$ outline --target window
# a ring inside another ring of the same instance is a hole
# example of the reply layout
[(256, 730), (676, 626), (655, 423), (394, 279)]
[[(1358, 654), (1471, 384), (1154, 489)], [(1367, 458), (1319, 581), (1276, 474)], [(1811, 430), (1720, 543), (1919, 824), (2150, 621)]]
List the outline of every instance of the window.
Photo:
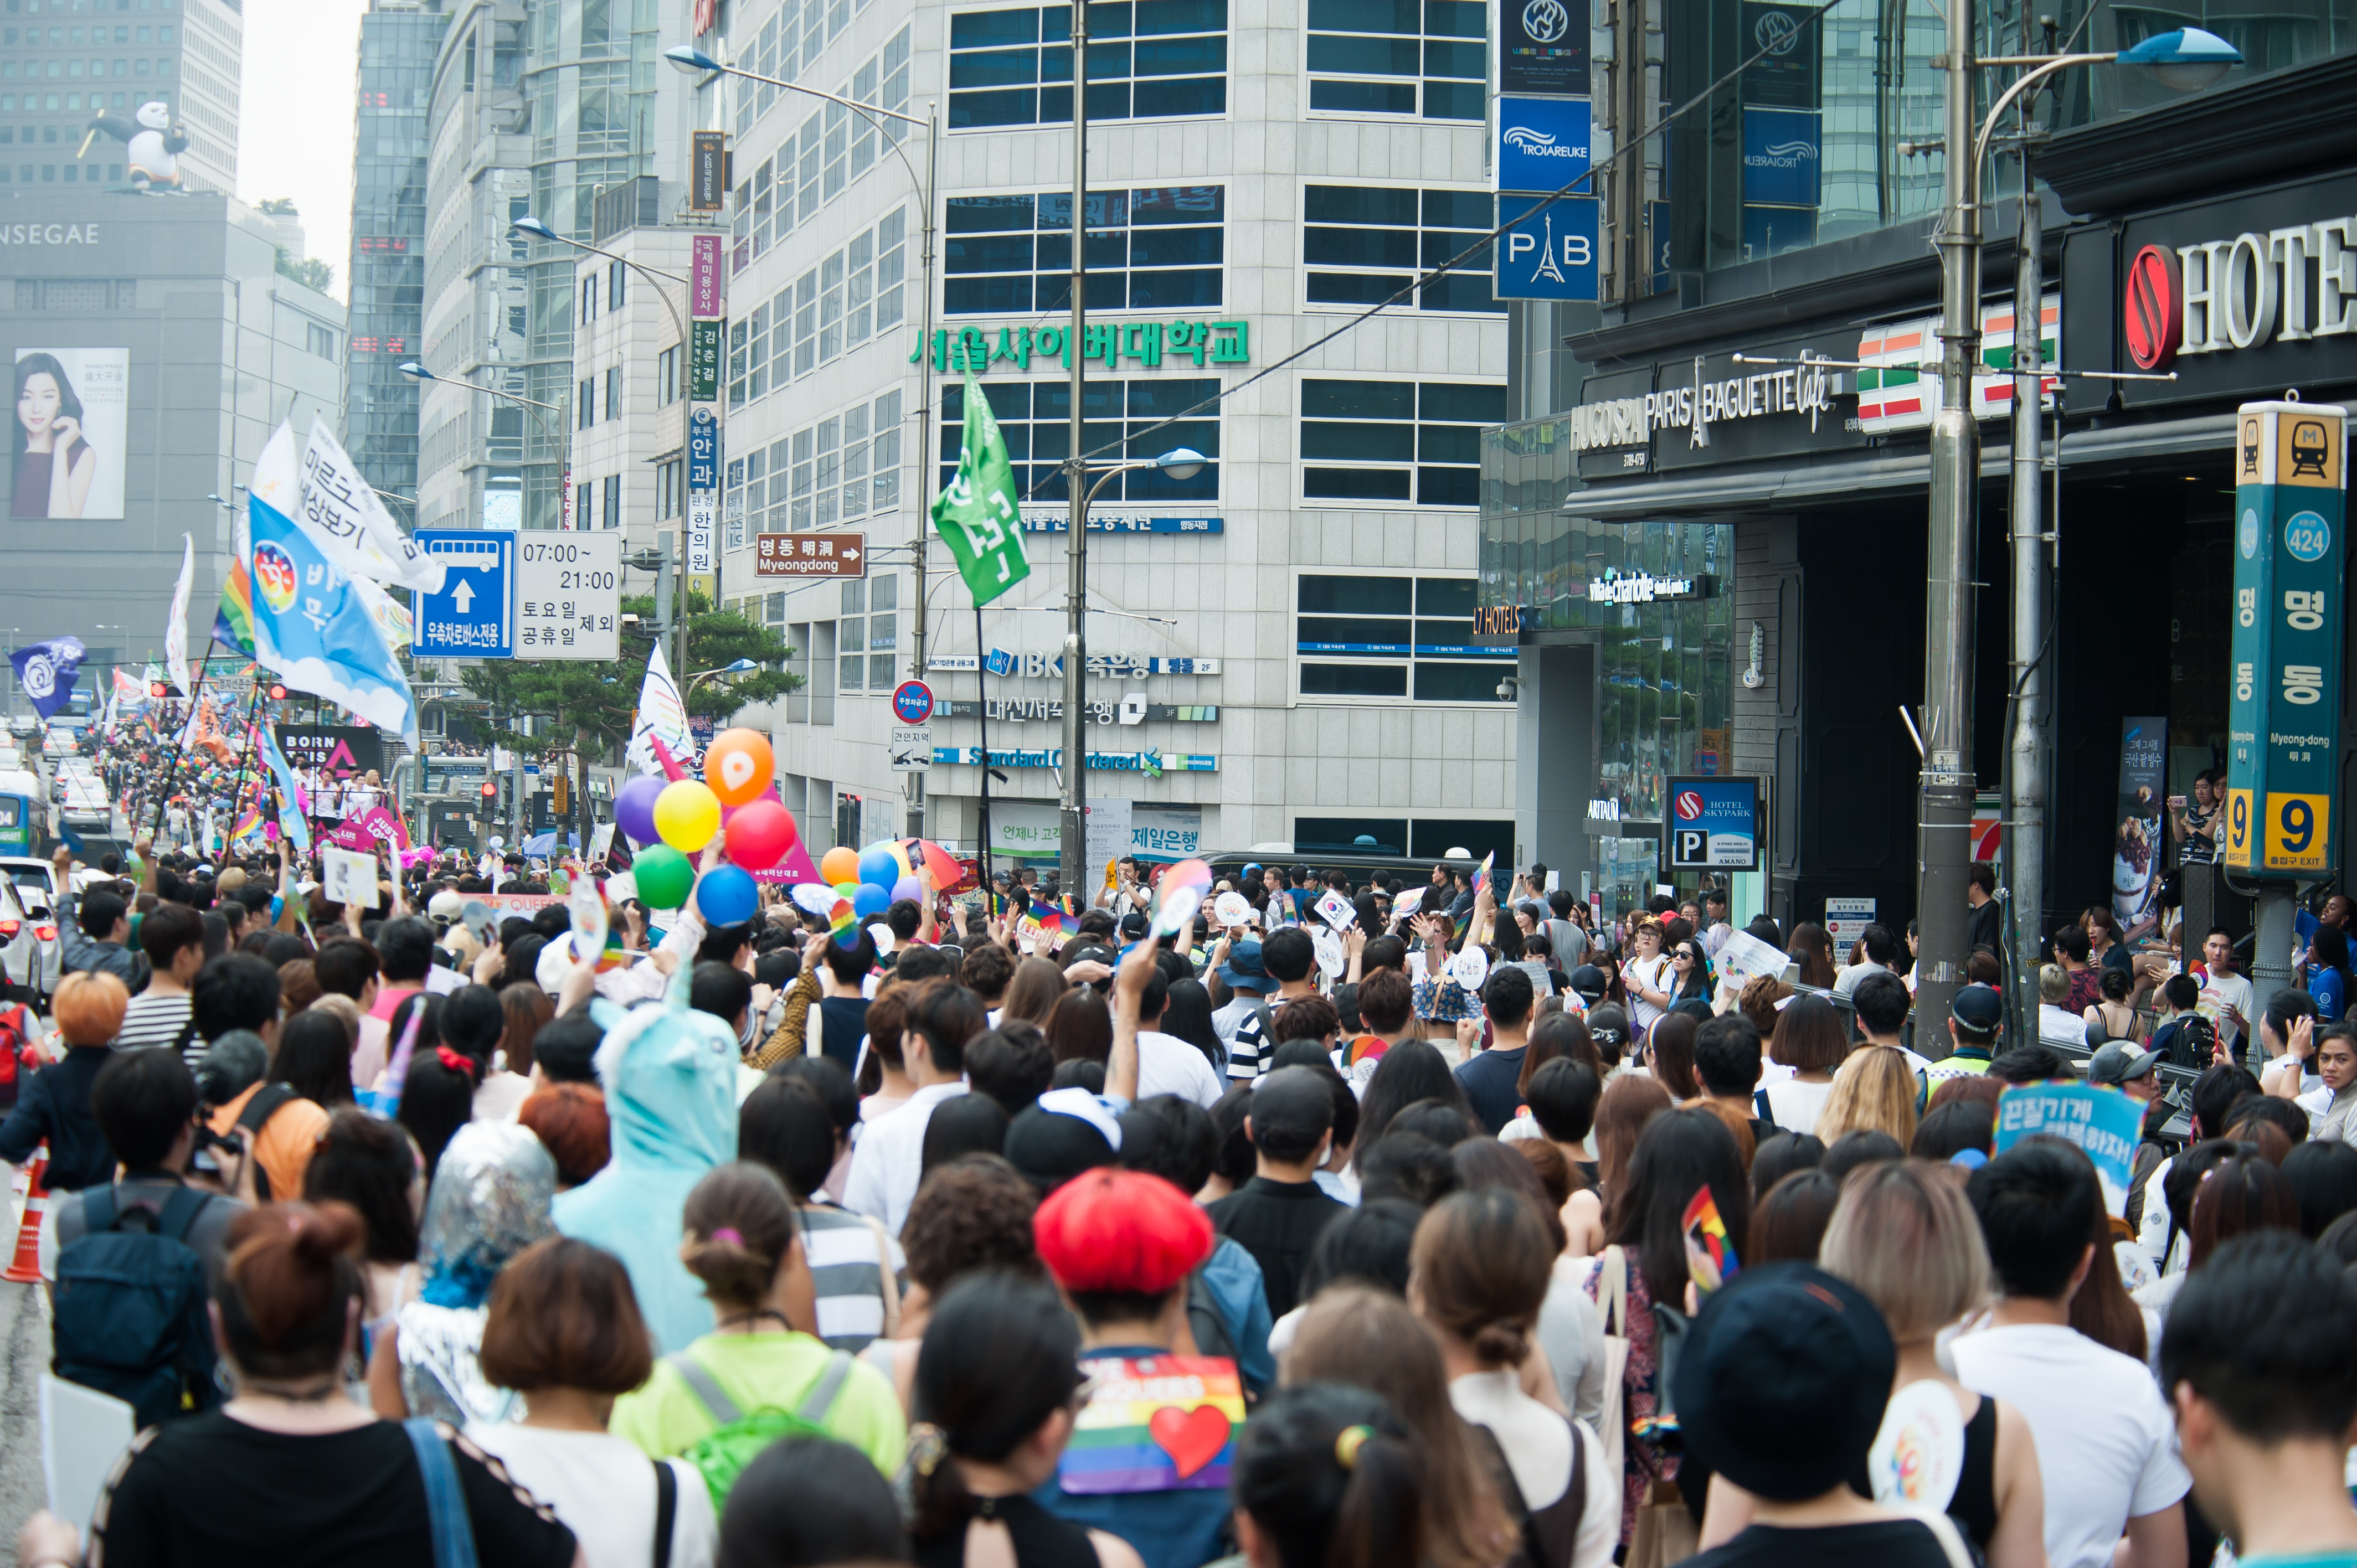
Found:
[[(1092, 121), (1218, 115), (1226, 112), (1227, 0), (1136, 0), (1135, 5), (1101, 5), (1091, 9), (1088, 116)], [(1071, 122), (1071, 114), (1070, 6), (1049, 7), (953, 13), (951, 21), (949, 127), (953, 130)]]
[(586, 531), (594, 528), (596, 489), (594, 481), (584, 480), (576, 487), (576, 513), (572, 525), (577, 530)]
[(1400, 577), (1303, 574), (1297, 581), (1297, 648), (1301, 697), (1408, 697), (1426, 702), (1501, 702), (1497, 687), (1516, 668), (1511, 657), (1500, 660), (1500, 650), (1471, 645), (1477, 584), (1473, 578)]
[(1506, 416), (1506, 389), (1499, 384), (1306, 380), (1302, 382), (1301, 453), (1304, 462), (1303, 496), (1309, 499), (1414, 502), (1421, 506), (1478, 506), (1480, 501), (1480, 432), (1483, 425), (1501, 424)]
[(609, 263), (608, 271), (607, 306), (608, 310), (620, 309), (625, 303), (628, 269), (625, 263), (619, 261)]
[(797, 376), (815, 368), (817, 357), (819, 273), (814, 268), (799, 278), (794, 286), (794, 317), (793, 321), (794, 371)]
[[(1088, 198), (1087, 303), (1091, 310), (1166, 309), (1222, 305), (1224, 187), (1210, 186), (1095, 192)], [(1071, 195), (1049, 193), (949, 198), (944, 251), (944, 313), (949, 316), (1069, 311)]]
[(605, 372), (605, 418), (609, 421), (622, 417), (622, 377), (620, 366), (617, 365), (608, 368)]
[[(1160, 423), (1219, 393), (1217, 378), (1084, 381), (1083, 435), (1087, 450), (1124, 442), (1128, 456), (1148, 456), (1186, 446), (1216, 459), (1221, 449), (1217, 404), (1177, 424)], [(1060, 466), (1069, 451), (1070, 389), (1065, 382), (989, 381), (982, 385), (1001, 425), (1019, 492), (1026, 501), (1062, 501), (1067, 499), (1066, 476)], [(1212, 460), (1194, 478), (1179, 482), (1156, 469), (1135, 470), (1107, 479), (1099, 501), (1159, 502), (1218, 498), (1218, 463)], [(952, 479), (962, 434), (963, 386), (943, 384), (939, 483), (945, 486)]]
[(816, 427), (816, 510), (813, 524), (823, 530), (838, 521), (839, 486), (841, 478), (841, 422), (839, 418), (821, 421)]
[(594, 377), (581, 381), (577, 389), (576, 413), (576, 429), (588, 429), (594, 422), (596, 403), (595, 396), (596, 383)]
[(657, 491), (656, 496), (658, 521), (669, 521), (681, 516), (681, 502), (683, 477), (683, 467), (682, 460), (674, 459), (658, 465), (656, 470)]
[(681, 349), (676, 346), (659, 352), (657, 369), (657, 407), (667, 406), (677, 400), (679, 395), (679, 370)]
[(871, 413), (871, 510), (879, 512), (895, 509), (899, 502), (901, 461), (901, 393), (895, 392), (875, 400)]
[[(851, 177), (856, 178), (874, 164), (877, 152), (878, 125), (877, 118), (870, 113), (855, 117), (851, 152)], [(880, 57), (865, 62), (854, 73), (848, 95), (857, 102), (874, 102), (879, 78)]]
[(841, 104), (828, 103), (822, 112), (824, 122), (823, 150), (823, 199), (832, 199), (847, 187), (850, 111)]
[(310, 352), (316, 356), (331, 360), (336, 358), (336, 334), (332, 328), (315, 323), (307, 324), (307, 345)]
[[(770, 467), (772, 477), (767, 530), (773, 532), (825, 528), (898, 507), (900, 459), (900, 394), (895, 392), (869, 403), (864, 402), (772, 446)], [(786, 482), (791, 475), (790, 510)]]
[(865, 654), (867, 623), (859, 618), (865, 607), (865, 581), (846, 580), (841, 585), (842, 619), (838, 623), (839, 687), (845, 691), (856, 691), (865, 686), (867, 663)]
[[(813, 114), (804, 124), (800, 131), (797, 171), (799, 220), (806, 223), (818, 209), (823, 167), (822, 145), (823, 137), (823, 114)], [(785, 181), (782, 166), (779, 177), (781, 184)]]
[(838, 252), (823, 260), (820, 269), (819, 336), (818, 359), (821, 363), (831, 361), (843, 352), (844, 340), (845, 252)]
[(762, 396), (769, 385), (768, 335), (770, 317), (768, 306), (757, 306), (746, 319), (729, 324), (729, 380), (728, 404), (732, 408)]
[(1307, 48), (1311, 113), (1348, 115), (1398, 115), (1431, 119), (1480, 122), (1485, 117), (1486, 7), (1474, 0), (1309, 0)]
[[(1305, 299), (1311, 305), (1361, 306), (1377, 304), (1402, 291), (1419, 273), (1449, 261), (1473, 246), (1494, 223), (1494, 198), (1487, 191), (1312, 186), (1304, 190)], [(1491, 249), (1485, 245), (1449, 273), (1423, 286), (1414, 303), (1424, 310), (1504, 314), (1506, 304), (1492, 297)]]
[(579, 325), (588, 326), (595, 317), (597, 295), (597, 278), (592, 274), (582, 279), (579, 312)]
[(604, 484), (605, 497), (602, 527), (610, 531), (621, 527), (621, 477), (618, 474), (605, 478)]
[(763, 450), (756, 447), (746, 458), (729, 461), (726, 468), (723, 548), (732, 550), (743, 548), (747, 542), (748, 509), (758, 521), (765, 495)]
[(799, 532), (810, 529), (813, 502), (813, 431), (804, 429), (791, 436), (791, 530)]
[(867, 627), (868, 660), (868, 684), (873, 691), (888, 692), (894, 687), (897, 642), (897, 575), (888, 573), (876, 576), (868, 583), (870, 617)]

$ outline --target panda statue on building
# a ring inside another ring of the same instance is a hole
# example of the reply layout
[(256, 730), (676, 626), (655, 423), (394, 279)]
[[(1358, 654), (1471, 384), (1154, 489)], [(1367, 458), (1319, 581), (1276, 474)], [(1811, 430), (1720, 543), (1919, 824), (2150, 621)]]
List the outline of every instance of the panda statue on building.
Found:
[(157, 189), (183, 190), (177, 156), (191, 145), (184, 125), (173, 121), (168, 104), (159, 100), (141, 103), (131, 119), (105, 114), (91, 120), (81, 151), (86, 155), (91, 141), (102, 132), (125, 144), (129, 185), (134, 192), (151, 193)]

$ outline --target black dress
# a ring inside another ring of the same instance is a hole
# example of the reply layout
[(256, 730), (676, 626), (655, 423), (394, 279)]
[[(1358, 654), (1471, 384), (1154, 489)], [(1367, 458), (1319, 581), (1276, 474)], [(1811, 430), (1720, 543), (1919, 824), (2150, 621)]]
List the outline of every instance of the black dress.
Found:
[[(1096, 1550), (1087, 1530), (1054, 1516), (1027, 1495), (976, 1499), (975, 1519), (1005, 1524), (1011, 1537), (1017, 1568), (1100, 1568)], [(915, 1556), (919, 1568), (963, 1568), (969, 1525), (915, 1541)]]
[[(1994, 1481), (1996, 1433), (1996, 1400), (1983, 1394), (1973, 1416), (1965, 1423), (1962, 1460), (1955, 1489), (1944, 1510), (1976, 1551), (1985, 1558), (1998, 1521)], [(1868, 1501), (1874, 1500), (1873, 1487), (1863, 1465), (1849, 1480), (1852, 1489)]]

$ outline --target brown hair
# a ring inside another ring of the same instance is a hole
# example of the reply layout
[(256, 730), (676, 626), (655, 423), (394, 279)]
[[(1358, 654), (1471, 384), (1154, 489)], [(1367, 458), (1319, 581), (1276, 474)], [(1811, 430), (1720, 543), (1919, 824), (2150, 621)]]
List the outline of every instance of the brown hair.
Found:
[(1510, 1146), (1495, 1138), (1479, 1137), (1464, 1140), (1450, 1150), (1450, 1159), (1458, 1173), (1461, 1190), (1469, 1192), (1501, 1187), (1526, 1198), (1542, 1219), (1554, 1250), (1550, 1256), (1560, 1256), (1569, 1240), (1559, 1213), (1562, 1199), (1550, 1205), (1546, 1187), (1530, 1162), (1517, 1157)]
[(479, 1357), (483, 1376), (494, 1386), (528, 1392), (547, 1388), (571, 1388), (617, 1397), (644, 1384), (652, 1369), (651, 1342), (625, 1267), (618, 1258), (596, 1245), (558, 1235), (534, 1243), (510, 1261), (491, 1285)]
[(1873, 1163), (1851, 1172), (1824, 1233), (1819, 1257), (1826, 1271), (1847, 1281), (1876, 1303), (1898, 1344), (1925, 1341), (1983, 1305), (1992, 1287), (1986, 1248), (1975, 1213), (1951, 1168), (1918, 1159)]
[(280, 965), (277, 971), (280, 982), (282, 1016), (288, 1016), (309, 1008), (324, 993), (317, 978), (313, 960), (297, 958)]
[(594, 1085), (574, 1081), (554, 1083), (531, 1093), (519, 1107), (516, 1120), (538, 1137), (554, 1160), (560, 1183), (565, 1187), (577, 1187), (602, 1170), (610, 1160), (610, 1124), (602, 1092)]
[(902, 1036), (905, 1026), (904, 993), (910, 988), (899, 982), (888, 982), (870, 1003), (863, 1021), (873, 1054), (898, 1071), (905, 1069)]
[(1748, 1180), (1756, 1150), (1756, 1137), (1748, 1116), (1739, 1109), (1717, 1099), (1698, 1100), (1693, 1107), (1709, 1112), (1726, 1125), (1734, 1140)]
[(1746, 983), (1738, 994), (1737, 1009), (1751, 1021), (1765, 1042), (1772, 1037), (1780, 1016), (1775, 1004), (1794, 993), (1792, 988), (1775, 975), (1761, 974)]
[(1483, 1367), (1519, 1366), (1528, 1356), (1531, 1334), (1547, 1294), (1554, 1253), (1535, 1203), (1520, 1192), (1494, 1187), (1450, 1195), (1430, 1209), (1417, 1227), (1411, 1251), (1410, 1297), (1422, 1318), (1461, 1341)]
[(533, 1047), (539, 1029), (554, 1017), (554, 1000), (535, 983), (520, 982), (505, 987), (499, 994), (505, 1015), (505, 1031), (499, 1048), (503, 1052), (505, 1069), (520, 1075), (530, 1075), (533, 1063)]
[(1314, 993), (1286, 1001), (1274, 1008), (1268, 1036), (1270, 1047), (1297, 1039), (1329, 1040), (1340, 1031), (1339, 1014), (1330, 1000)]
[(1045, 1278), (1036, 1250), (1032, 1220), (1039, 1202), (1039, 1192), (1003, 1158), (987, 1155), (969, 1155), (940, 1166), (926, 1176), (911, 1204), (899, 1239), (906, 1255), (909, 1279), (938, 1300), (952, 1282), (969, 1273), (993, 1268), (1011, 1270), (1032, 1278)]
[(1842, 1185), (1820, 1167), (1812, 1166), (1789, 1172), (1758, 1199), (1738, 1259), (1749, 1266), (1785, 1261), (1813, 1262), (1818, 1257), (1825, 1229), (1837, 1207)]
[(1798, 962), (1800, 984), (1830, 990), (1837, 980), (1830, 935), (1823, 925), (1813, 922), (1803, 922), (1795, 927), (1787, 948), (1787, 957)]
[(1413, 983), (1402, 969), (1383, 968), (1365, 974), (1359, 985), (1357, 995), (1361, 1022), (1370, 1033), (1392, 1033), (1407, 1026), (1413, 1021)]
[(94, 1047), (109, 1045), (119, 1036), (130, 999), (125, 984), (113, 973), (98, 971), (80, 971), (65, 975), (52, 999), (52, 1016), (60, 1035), (70, 1047)]
[(1688, 1014), (1672, 1012), (1656, 1020), (1646, 1036), (1645, 1047), (1652, 1057), (1651, 1074), (1665, 1087), (1674, 1101), (1692, 1100), (1701, 1093), (1693, 1065), (1696, 1023)]
[(1917, 1080), (1902, 1052), (1890, 1046), (1867, 1046), (1851, 1054), (1837, 1071), (1813, 1132), (1830, 1146), (1842, 1133), (1866, 1129), (1886, 1133), (1903, 1148), (1910, 1146), (1919, 1120), (1916, 1109)]
[(211, 1291), (221, 1316), (222, 1347), (240, 1371), (270, 1379), (301, 1378), (333, 1370), (342, 1362), (352, 1308), (365, 1299), (359, 1257), (366, 1229), (359, 1211), (341, 1202), (313, 1206), (296, 1203), (270, 1204), (234, 1218), (225, 1237), (227, 1258)]
[(1630, 1074), (1614, 1079), (1605, 1089), (1598, 1105), (1594, 1130), (1598, 1154), (1598, 1186), (1607, 1195), (1618, 1189), (1642, 1128), (1653, 1117), (1669, 1110), (1672, 1103), (1668, 1091), (1654, 1079)]
[(684, 1267), (701, 1282), (716, 1307), (754, 1308), (767, 1300), (780, 1267), (797, 1244), (796, 1212), (781, 1181), (765, 1166), (740, 1161), (714, 1167), (691, 1190), (683, 1210)]
[(2008, 1084), (1986, 1074), (1971, 1073), (1947, 1078), (1931, 1095), (1925, 1109), (1925, 1114), (1959, 1101), (1967, 1101), (1982, 1104), (1989, 1110), (1993, 1123), (1996, 1106)]
[(2239, 1156), (2221, 1162), (2200, 1181), (2191, 1208), (2190, 1268), (2201, 1268), (2216, 1248), (2240, 1235), (2261, 1230), (2298, 1230), (2298, 1205), (2291, 1186), (2273, 1163), (2263, 1156)]
[(1517, 1097), (1526, 1097), (1531, 1080), (1539, 1068), (1562, 1056), (1587, 1062), (1601, 1079), (1606, 1069), (1583, 1016), (1560, 1011), (1542, 1015), (1530, 1026), (1523, 1062), (1516, 1082)]
[(1850, 1050), (1838, 1013), (1829, 1002), (1810, 993), (1795, 995), (1777, 1015), (1770, 1053), (1772, 1061), (1797, 1070), (1831, 1072), (1839, 1068)]
[(1108, 1062), (1114, 1039), (1111, 1016), (1103, 999), (1091, 987), (1083, 986), (1067, 991), (1055, 1001), (1042, 1029), (1054, 1058), (1059, 1063), (1072, 1060)]
[(1017, 964), (1003, 995), (1001, 1021), (1015, 1020), (1044, 1026), (1057, 1001), (1068, 987), (1062, 972), (1052, 961), (1030, 955)]
[(1558, 1146), (1544, 1138), (1518, 1139), (1508, 1146), (1530, 1164), (1551, 1205), (1559, 1212), (1574, 1191), (1585, 1186), (1577, 1177), (1570, 1162)]
[(1361, 1387), (1385, 1399), (1417, 1441), (1427, 1466), (1425, 1493), (1428, 1530), (1426, 1559), (1432, 1568), (1489, 1568), (1517, 1554), (1520, 1531), (1464, 1420), (1457, 1414), (1448, 1396), (1447, 1370), (1436, 1343), (1416, 1316), (1395, 1295), (1351, 1283), (1323, 1290), (1303, 1314), (1280, 1370), (1283, 1384), (1329, 1382)]

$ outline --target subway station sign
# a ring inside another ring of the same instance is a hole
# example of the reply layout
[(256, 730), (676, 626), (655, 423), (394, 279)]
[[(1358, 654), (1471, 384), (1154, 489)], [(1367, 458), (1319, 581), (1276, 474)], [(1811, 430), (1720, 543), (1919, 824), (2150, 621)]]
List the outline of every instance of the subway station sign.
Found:
[(2245, 872), (2290, 876), (2325, 873), (2333, 864), (2331, 807), (2340, 771), (2336, 754), (2343, 639), (2341, 563), (2345, 551), (2345, 411), (2340, 407), (2273, 401), (2246, 403), (2238, 410), (2227, 793), (2222, 850), (2225, 863)]

